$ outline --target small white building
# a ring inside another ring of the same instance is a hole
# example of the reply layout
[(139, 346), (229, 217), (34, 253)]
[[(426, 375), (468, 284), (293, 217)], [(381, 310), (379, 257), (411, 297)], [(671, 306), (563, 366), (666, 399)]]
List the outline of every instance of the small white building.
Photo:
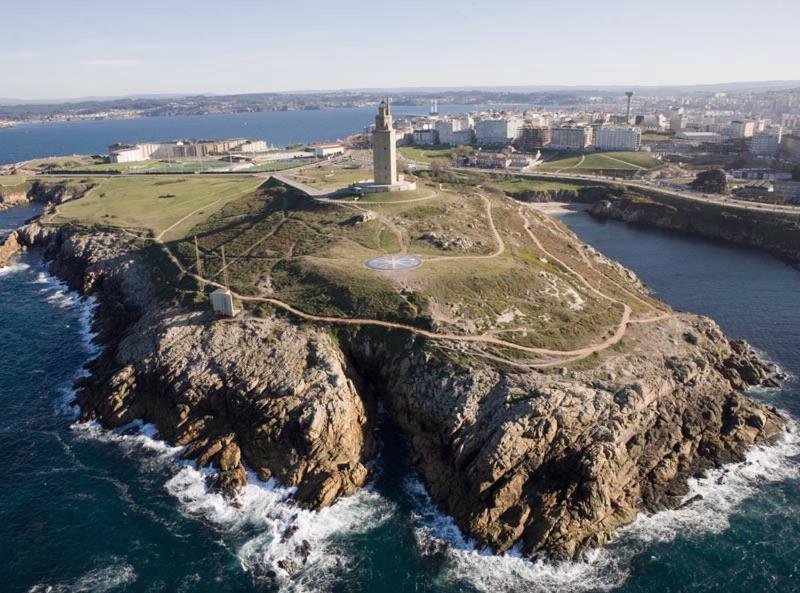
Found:
[(327, 158), (344, 154), (345, 152), (345, 147), (340, 144), (335, 143), (331, 144), (321, 144), (313, 147), (315, 158)]
[(720, 134), (715, 132), (706, 132), (684, 131), (676, 134), (676, 138), (698, 143), (715, 144), (721, 144), (727, 139)]
[(247, 154), (267, 152), (268, 148), (265, 140), (248, 140), (233, 150), (237, 151), (235, 152), (247, 153)]
[(219, 288), (211, 293), (209, 298), (213, 311), (218, 314), (229, 317), (234, 317), (237, 312), (234, 306), (233, 298), (231, 292), (227, 289)]

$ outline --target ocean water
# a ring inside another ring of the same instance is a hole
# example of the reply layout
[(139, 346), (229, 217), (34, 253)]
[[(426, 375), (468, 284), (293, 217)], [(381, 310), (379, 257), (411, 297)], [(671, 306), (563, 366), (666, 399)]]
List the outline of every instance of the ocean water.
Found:
[[(374, 122), (375, 107), (298, 111), (220, 114), (196, 116), (147, 117), (123, 120), (96, 120), (30, 124), (0, 129), (0, 164), (59, 155), (82, 154), (105, 154), (109, 145), (116, 142), (133, 143), (188, 138), (199, 139), (206, 138), (243, 137), (262, 139), (276, 146), (323, 141), (333, 141), (358, 132)], [(500, 110), (500, 105), (485, 106), (443, 105), (439, 108), (442, 114), (472, 111), (489, 107)], [(393, 111), (394, 116), (427, 114), (427, 107), (395, 105)]]
[[(206, 474), (179, 460), (180, 450), (160, 442), (151, 427), (135, 424), (118, 431), (105, 431), (93, 424), (80, 423), (69, 405), (70, 385), (96, 350), (89, 327), (93, 306), (50, 276), (35, 254), (0, 270), (0, 451), (0, 592), (209, 592), (316, 591), (380, 593), (537, 592), (789, 592), (800, 591), (800, 447), (794, 430), (780, 446), (753, 450), (746, 461), (691, 483), (692, 493), (703, 493), (703, 500), (685, 509), (642, 518), (620, 531), (612, 544), (591, 554), (585, 562), (534, 563), (513, 554), (499, 557), (477, 551), (448, 518), (435, 509), (411, 468), (405, 442), (388, 424), (380, 428), (381, 451), (370, 488), (318, 513), (302, 511), (291, 504), (291, 490), (252, 479), (239, 507), (232, 507), (206, 487)], [(657, 295), (677, 309), (709, 314), (732, 336), (745, 338), (795, 377), (800, 377), (800, 272), (753, 250), (571, 214), (562, 218), (583, 239), (635, 270)], [(779, 407), (795, 420), (800, 418), (800, 390), (795, 379), (783, 389), (752, 394)], [(0, 229), (14, 226), (26, 217), (12, 210), (0, 213)], [(286, 578), (278, 564), (288, 559), (299, 563), (293, 579)], [(299, 562), (296, 550), (307, 541), (312, 548), (306, 564)]]

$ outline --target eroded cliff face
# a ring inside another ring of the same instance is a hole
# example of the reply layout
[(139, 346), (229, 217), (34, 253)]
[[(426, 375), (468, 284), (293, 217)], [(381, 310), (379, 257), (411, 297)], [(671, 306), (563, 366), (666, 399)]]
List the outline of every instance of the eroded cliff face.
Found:
[(521, 540), (525, 552), (575, 556), (585, 549), (605, 543), (616, 528), (633, 520), (638, 512), (676, 507), (687, 490), (686, 479), (707, 469), (742, 459), (749, 446), (776, 438), (783, 423), (776, 411), (745, 397), (739, 390), (749, 384), (770, 383), (769, 372), (740, 342), (729, 342), (714, 323), (702, 317), (684, 316), (671, 319), (656, 330), (642, 330), (641, 339), (653, 340), (650, 350), (610, 359), (587, 371), (526, 372), (502, 371), (481, 363), (459, 364), (433, 356), (430, 347), (417, 348), (409, 339), (403, 348), (387, 347), (386, 342), (363, 335), (351, 342), (356, 358), (371, 369), (382, 369), (376, 379), (392, 417), (409, 436), (415, 463), (432, 497), (479, 543), (503, 552)]
[(95, 419), (107, 427), (119, 427), (139, 418), (156, 425), (162, 438), (185, 447), (183, 456), (219, 470), (214, 483), (232, 497), (247, 481), (246, 467), (263, 479), (275, 477), (285, 485), (297, 487), (296, 500), (311, 507), (324, 506), (362, 486), (369, 476), (365, 464), (372, 456), (374, 447), (371, 425), (373, 414), (369, 400), (356, 389), (343, 356), (332, 337), (324, 328), (304, 327), (279, 318), (216, 319), (210, 314), (159, 305), (146, 266), (122, 237), (110, 233), (76, 234), (29, 225), (21, 233), (23, 242), (45, 246), (46, 257), (52, 258), (52, 270), (81, 292), (98, 296), (95, 328), (106, 347), (102, 355), (90, 364), (91, 376), (80, 381), (77, 399), (83, 419)]
[(67, 201), (80, 198), (95, 186), (93, 182), (85, 181), (52, 182), (36, 180), (31, 182), (22, 182), (19, 187), (11, 188), (0, 188), (0, 210), (6, 209), (32, 202), (36, 202), (44, 204), (60, 204)]
[(147, 268), (121, 236), (104, 233), (85, 235), (30, 226), (20, 232), (20, 242), (44, 246), (55, 271), (84, 293), (98, 295), (97, 321), (106, 350), (91, 366), (92, 375), (81, 383), (78, 398), (83, 415), (112, 428), (139, 418), (155, 423), (164, 439), (185, 446), (184, 456), (217, 469), (216, 485), (233, 496), (245, 481), (247, 468), (295, 487), (300, 503), (319, 508), (353, 492), (368, 480), (368, 461), (373, 458), (374, 395), (383, 400), (390, 418), (408, 436), (415, 465), (434, 500), (479, 544), (503, 552), (519, 541), (527, 554), (579, 555), (585, 548), (604, 544), (617, 527), (631, 521), (639, 511), (654, 511), (679, 505), (689, 477), (709, 468), (740, 459), (748, 447), (776, 438), (783, 423), (777, 412), (741, 394), (747, 384), (770, 383), (770, 371), (749, 353), (745, 344), (729, 341), (711, 320), (678, 314), (655, 324), (632, 325), (624, 348), (587, 366), (537, 371), (498, 367), (469, 349), (444, 349), (442, 343), (413, 337), (402, 331), (355, 330), (339, 332), (336, 340), (325, 326), (309, 326), (284, 317), (216, 319), (207, 313), (158, 305)]

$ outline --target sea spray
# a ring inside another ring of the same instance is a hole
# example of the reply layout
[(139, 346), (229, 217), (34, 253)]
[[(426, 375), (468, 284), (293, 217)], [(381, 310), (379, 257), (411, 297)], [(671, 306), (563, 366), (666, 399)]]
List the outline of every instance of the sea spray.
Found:
[[(63, 309), (77, 310), (81, 346), (87, 357), (87, 363), (100, 354), (101, 348), (95, 341), (97, 334), (91, 329), (97, 305), (96, 299), (92, 296), (82, 297), (75, 291), (71, 291), (66, 283), (44, 270), (44, 264), (40, 262), (36, 276), (31, 280), (32, 284), (40, 286), (39, 292), (44, 298), (45, 302)], [(88, 371), (84, 364), (58, 389), (63, 395), (56, 404), (57, 409), (62, 413), (75, 416), (79, 413), (79, 409), (74, 403), (75, 395), (74, 384), (79, 378), (88, 376)]]
[[(194, 463), (180, 460), (183, 447), (175, 447), (158, 438), (155, 426), (137, 421), (115, 430), (106, 430), (93, 421), (72, 423), (72, 431), (77, 440), (114, 443), (125, 456), (137, 462), (143, 471), (170, 473), (164, 487), (178, 501), (179, 509), (184, 515), (201, 520), (227, 537), (238, 550), (237, 555), (243, 568), (257, 580), (268, 579), (297, 590), (318, 590), (348, 565), (348, 559), (334, 540), (346, 535), (374, 528), (393, 513), (393, 505), (369, 488), (317, 512), (299, 508), (292, 499), (294, 489), (281, 486), (273, 480), (262, 482), (251, 473), (248, 484), (235, 501), (228, 500), (209, 486), (214, 473), (212, 468), (197, 469)], [(46, 272), (43, 267), (30, 282), (38, 287), (44, 301), (57, 308), (77, 311), (81, 343), (88, 361), (98, 355), (101, 349), (96, 343), (92, 325), (96, 304), (93, 297), (82, 298), (62, 281)], [(57, 410), (64, 415), (77, 416), (79, 410), (73, 404), (75, 392), (72, 386), (76, 379), (87, 374), (85, 367), (81, 367), (60, 389), (63, 395), (57, 403)], [(2, 275), (28, 270), (32, 267), (25, 262), (0, 269)], [(72, 590), (77, 582), (42, 585), (42, 590)], [(123, 585), (136, 577), (129, 567), (120, 567)], [(81, 583), (106, 574), (101, 570), (85, 575)]]
[(0, 267), (0, 278), (1, 278), (23, 271), (27, 270), (31, 267), (29, 264), (22, 262), (16, 262), (6, 266)]
[(167, 471), (172, 474), (165, 484), (165, 489), (176, 499), (183, 514), (203, 521), (221, 533), (235, 548), (242, 567), (257, 580), (269, 580), (298, 591), (317, 591), (347, 567), (349, 558), (335, 542), (340, 538), (377, 527), (395, 511), (393, 505), (370, 488), (363, 489), (355, 495), (342, 498), (332, 506), (316, 511), (299, 508), (292, 499), (294, 489), (281, 486), (273, 480), (263, 482), (250, 473), (248, 483), (235, 500), (229, 500), (210, 486), (214, 473), (212, 468), (198, 469), (194, 463), (179, 459), (183, 448), (171, 446), (157, 438), (157, 429), (152, 425), (137, 421), (114, 430), (105, 430), (96, 422), (74, 423), (73, 428), (77, 438), (114, 443), (125, 456), (137, 461), (145, 471)]
[(28, 593), (108, 593), (115, 591), (124, 590), (127, 586), (137, 581), (137, 575), (133, 567), (119, 558), (111, 557), (106, 561), (105, 565), (89, 571), (72, 581), (65, 582), (41, 583), (35, 585), (29, 589)]
[(478, 549), (474, 542), (464, 537), (452, 518), (440, 512), (432, 502), (423, 485), (414, 474), (405, 480), (405, 491), (412, 501), (416, 512), (414, 529), (418, 548), (421, 555), (442, 557), (443, 565), (439, 578), (442, 585), (469, 586), (486, 593), (515, 592), (543, 593), (556, 590), (560, 593), (581, 593), (587, 591), (608, 591), (621, 586), (630, 576), (632, 559), (651, 545), (723, 531), (728, 527), (730, 518), (744, 500), (756, 495), (765, 485), (800, 478), (800, 435), (796, 422), (790, 421), (781, 439), (773, 445), (760, 445), (749, 450), (744, 461), (712, 470), (705, 477), (689, 479), (689, 490), (683, 499), (686, 506), (649, 515), (639, 514), (634, 522), (618, 530), (612, 542), (603, 548), (588, 551), (581, 560), (556, 562), (528, 559), (521, 556), (517, 547), (507, 554), (497, 555)]

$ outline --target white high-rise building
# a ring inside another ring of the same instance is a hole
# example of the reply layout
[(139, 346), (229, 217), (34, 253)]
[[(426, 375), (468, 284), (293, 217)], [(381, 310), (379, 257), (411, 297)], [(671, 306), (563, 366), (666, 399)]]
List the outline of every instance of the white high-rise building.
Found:
[(455, 132), (461, 131), (462, 121), (453, 119), (455, 120), (441, 120), (436, 123), (436, 129), (438, 132), (440, 144), (449, 145), (454, 145)]
[(562, 150), (581, 150), (589, 146), (592, 142), (592, 127), (576, 126), (574, 127), (557, 127), (552, 129), (551, 134), (550, 148)]
[(678, 132), (682, 130), (685, 124), (684, 119), (684, 112), (683, 108), (673, 108), (670, 110), (669, 121), (669, 129), (674, 132)]
[(639, 151), (641, 144), (641, 130), (637, 127), (626, 127), (604, 126), (597, 131), (595, 143), (597, 150), (614, 151)]
[(486, 119), (478, 121), (475, 125), (475, 129), (476, 143), (480, 145), (493, 145), (508, 144), (518, 137), (521, 126), (521, 120), (514, 118), (503, 118), (501, 119)]
[(749, 138), (754, 135), (756, 127), (756, 122), (750, 121), (734, 120), (722, 131), (731, 138), (740, 139)]
[(776, 156), (782, 139), (782, 129), (779, 125), (771, 128), (766, 128), (764, 131), (754, 134), (751, 141), (750, 151), (753, 155), (760, 156)]

